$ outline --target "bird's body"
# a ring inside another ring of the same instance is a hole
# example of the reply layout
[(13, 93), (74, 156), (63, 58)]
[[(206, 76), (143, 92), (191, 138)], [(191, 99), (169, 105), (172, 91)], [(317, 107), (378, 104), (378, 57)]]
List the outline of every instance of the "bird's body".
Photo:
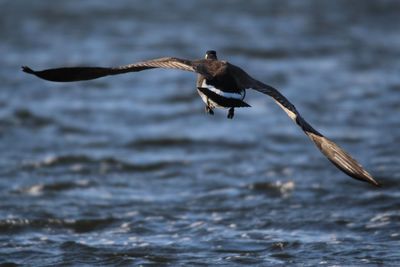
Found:
[(338, 168), (353, 178), (378, 186), (379, 184), (359, 163), (340, 147), (317, 131), (308, 123), (303, 118), (292, 103), (276, 89), (253, 78), (239, 67), (225, 61), (218, 60), (215, 51), (207, 51), (205, 58), (197, 60), (188, 60), (171, 57), (161, 58), (145, 61), (123, 66), (111, 68), (97, 67), (74, 67), (50, 69), (39, 71), (35, 71), (27, 67), (22, 67), (23, 71), (37, 76), (46, 80), (60, 82), (68, 82), (94, 79), (106, 76), (146, 70), (155, 68), (178, 69), (186, 71), (194, 72), (198, 74), (196, 86), (198, 92), (206, 106), (206, 110), (209, 114), (213, 114), (213, 108), (229, 108), (228, 118), (232, 119), (234, 115), (234, 109), (238, 107), (251, 107), (244, 101), (246, 89), (252, 89), (258, 91), (271, 97), (304, 132), (315, 144), (320, 151)]
[(234, 115), (234, 108), (239, 107), (251, 107), (242, 100), (245, 98), (246, 93), (245, 89), (240, 87), (233, 76), (229, 72), (229, 63), (222, 61), (217, 61), (216, 51), (207, 51), (203, 64), (205, 63), (213, 67), (218, 74), (216, 77), (208, 78), (202, 74), (198, 74), (197, 81), (197, 90), (203, 101), (206, 105), (206, 112), (213, 114), (213, 108), (229, 108), (228, 118), (232, 119)]
[[(225, 91), (223, 89), (219, 89), (213, 85), (209, 84), (207, 80), (199, 75), (197, 86), (198, 92), (204, 102), (212, 108), (222, 108), (250, 106), (242, 101), (246, 94), (244, 89), (239, 89), (235, 92)], [(217, 99), (212, 97), (212, 93), (216, 94), (224, 100), (222, 102)], [(239, 100), (242, 104), (229, 103), (229, 100)]]

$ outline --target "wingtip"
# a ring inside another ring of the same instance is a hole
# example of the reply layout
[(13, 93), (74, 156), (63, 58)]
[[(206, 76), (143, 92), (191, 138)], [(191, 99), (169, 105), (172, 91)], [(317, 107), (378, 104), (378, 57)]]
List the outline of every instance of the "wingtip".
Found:
[(365, 181), (375, 186), (376, 187), (381, 188), (382, 186), (382, 184), (378, 182), (374, 179), (371, 177), (370, 176), (368, 180)]
[(27, 66), (21, 66), (22, 71), (30, 74), (34, 74), (35, 73), (32, 69)]
[(365, 170), (362, 166), (345, 151), (332, 141), (320, 134), (313, 133), (306, 130), (305, 132), (316, 145), (325, 156), (339, 169), (351, 177), (360, 181), (368, 183), (377, 187), (381, 187), (381, 184), (376, 181), (370, 173)]
[(359, 169), (355, 172), (348, 172), (347, 174), (352, 177), (356, 179), (370, 184), (376, 187), (382, 187), (382, 184), (375, 180), (376, 179), (357, 162), (348, 155), (351, 160), (357, 165), (358, 165)]

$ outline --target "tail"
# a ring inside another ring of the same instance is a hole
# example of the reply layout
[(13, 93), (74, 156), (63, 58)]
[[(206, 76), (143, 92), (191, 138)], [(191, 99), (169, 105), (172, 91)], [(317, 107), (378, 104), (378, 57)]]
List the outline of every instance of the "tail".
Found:
[(251, 107), (251, 106), (242, 100), (234, 98), (230, 98), (224, 97), (212, 91), (207, 88), (202, 87), (198, 87), (197, 89), (209, 98), (213, 100), (214, 102), (223, 107)]

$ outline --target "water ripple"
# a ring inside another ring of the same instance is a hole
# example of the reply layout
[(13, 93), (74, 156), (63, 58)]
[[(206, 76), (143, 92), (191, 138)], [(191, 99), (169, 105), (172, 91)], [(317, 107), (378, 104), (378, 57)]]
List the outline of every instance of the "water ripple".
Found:
[(72, 230), (77, 233), (85, 233), (102, 229), (107, 228), (115, 222), (115, 218), (93, 219), (59, 219), (55, 218), (41, 219), (8, 219), (0, 220), (0, 229), (4, 232), (11, 234), (23, 231), (45, 230), (48, 229), (68, 229)]
[[(130, 1), (126, 0), (102, 1), (20, 1), (0, 0), (0, 81), (0, 265), (17, 266), (168, 266), (319, 266), (397, 266), (400, 261), (398, 249), (400, 238), (399, 192), (400, 92), (399, 38), (397, 21), (400, 16), (400, 1), (311, 1), (224, 1)], [(239, 110), (233, 120), (226, 120), (226, 110), (220, 110), (212, 117), (203, 112), (204, 105), (195, 90), (195, 73), (167, 70), (152, 70), (75, 83), (56, 83), (46, 82), (21, 72), (19, 67), (25, 64), (38, 69), (50, 67), (82, 65), (116, 66), (146, 59), (168, 56), (187, 58), (202, 58), (207, 49), (216, 49), (220, 57), (240, 66), (259, 79), (280, 89), (296, 106), (310, 123), (348, 150), (385, 185), (377, 189), (349, 178), (328, 163), (271, 99), (250, 90), (246, 96), (253, 108)]]
[(69, 169), (71, 171), (79, 173), (86, 173), (91, 172), (92, 169), (102, 173), (113, 172), (149, 172), (158, 170), (183, 164), (185, 163), (177, 160), (159, 161), (152, 163), (130, 163), (113, 157), (101, 158), (94, 158), (84, 155), (64, 155), (60, 156), (50, 156), (40, 161), (23, 164), (23, 169), (28, 170), (53, 169), (61, 167)]
[(166, 138), (148, 139), (144, 139), (134, 140), (129, 142), (124, 145), (124, 147), (131, 148), (140, 149), (147, 148), (145, 149), (157, 148), (161, 147), (162, 148), (183, 147), (181, 148), (190, 147), (209, 147), (214, 148), (219, 147), (222, 149), (252, 149), (257, 144), (254, 142), (242, 140), (238, 141), (223, 140), (201, 139), (196, 139), (181, 137), (183, 138)]

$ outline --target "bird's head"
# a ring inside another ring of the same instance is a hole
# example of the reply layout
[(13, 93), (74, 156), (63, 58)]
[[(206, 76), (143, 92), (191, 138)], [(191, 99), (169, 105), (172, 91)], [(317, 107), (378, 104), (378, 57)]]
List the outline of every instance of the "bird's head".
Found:
[(212, 50), (208, 50), (205, 55), (205, 59), (212, 59), (217, 60), (217, 56), (216, 51)]

